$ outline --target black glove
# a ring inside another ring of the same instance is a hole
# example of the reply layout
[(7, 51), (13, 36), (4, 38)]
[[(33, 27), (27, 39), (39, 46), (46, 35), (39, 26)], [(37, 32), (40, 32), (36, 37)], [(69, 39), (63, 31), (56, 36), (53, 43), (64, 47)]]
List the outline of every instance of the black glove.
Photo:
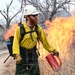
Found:
[(59, 56), (59, 52), (55, 50), (53, 50), (52, 53), (53, 55), (58, 57)]

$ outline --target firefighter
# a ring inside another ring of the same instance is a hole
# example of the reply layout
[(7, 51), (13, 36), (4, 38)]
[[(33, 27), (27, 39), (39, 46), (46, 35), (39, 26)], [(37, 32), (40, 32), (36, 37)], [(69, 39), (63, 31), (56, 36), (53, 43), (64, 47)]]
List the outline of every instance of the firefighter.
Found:
[[(34, 6), (30, 5), (26, 5), (24, 9), (24, 17), (26, 20), (23, 24), (26, 31), (26, 32), (30, 31), (29, 33), (25, 34), (21, 42), (20, 43), (21, 36), (20, 32), (20, 28), (19, 26), (17, 27), (14, 35), (13, 48), (13, 54), (16, 60), (16, 71), (15, 75), (40, 75), (39, 67), (38, 62), (38, 55), (36, 50), (37, 48), (36, 49), (37, 42), (38, 40), (42, 42), (40, 43), (42, 43), (44, 48), (48, 51), (53, 53), (54, 54), (58, 56), (59, 54), (59, 52), (54, 49), (48, 42), (46, 38), (46, 36), (41, 26), (39, 25), (38, 24), (38, 18), (37, 18), (39, 13)], [(38, 35), (35, 30), (36, 28), (37, 25), (37, 29)]]

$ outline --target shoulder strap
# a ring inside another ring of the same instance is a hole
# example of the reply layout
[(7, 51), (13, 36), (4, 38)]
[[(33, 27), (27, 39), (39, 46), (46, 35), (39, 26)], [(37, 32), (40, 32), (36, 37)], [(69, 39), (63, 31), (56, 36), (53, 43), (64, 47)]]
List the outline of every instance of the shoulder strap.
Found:
[(36, 25), (35, 29), (35, 31), (36, 29), (37, 39), (39, 43), (38, 34), (38, 25)]
[(20, 39), (20, 43), (21, 42), (25, 34), (25, 29), (22, 23), (21, 22), (17, 25), (20, 26), (20, 33), (22, 38)]
[(35, 28), (36, 33), (38, 36), (38, 25), (36, 25)]
[[(20, 43), (21, 42), (25, 34), (31, 33), (35, 31), (38, 36), (38, 25), (35, 26), (35, 30), (34, 30), (27, 32), (26, 32), (24, 27), (22, 23), (21, 22), (17, 25), (20, 26), (20, 33), (22, 38), (20, 39)], [(38, 38), (37, 39), (38, 41)]]

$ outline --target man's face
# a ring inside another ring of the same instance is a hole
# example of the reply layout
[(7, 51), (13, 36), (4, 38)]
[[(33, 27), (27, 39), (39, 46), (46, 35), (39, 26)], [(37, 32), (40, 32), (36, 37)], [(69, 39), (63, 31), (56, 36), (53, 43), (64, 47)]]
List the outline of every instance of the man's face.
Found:
[(34, 26), (35, 25), (37, 25), (38, 21), (37, 16), (39, 15), (31, 15), (30, 17), (29, 15), (30, 24)]

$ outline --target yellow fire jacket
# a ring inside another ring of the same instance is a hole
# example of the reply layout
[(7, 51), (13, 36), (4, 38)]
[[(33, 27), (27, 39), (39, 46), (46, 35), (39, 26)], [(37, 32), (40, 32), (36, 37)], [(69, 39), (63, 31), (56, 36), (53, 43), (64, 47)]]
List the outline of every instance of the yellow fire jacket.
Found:
[[(38, 34), (37, 36), (36, 32), (32, 32), (32, 36), (33, 40), (31, 38), (30, 33), (26, 34), (25, 35), (20, 43), (19, 42), (21, 38), (20, 30), (20, 26), (17, 27), (15, 31), (13, 45), (13, 54), (20, 54), (20, 50), (19, 47), (21, 46), (22, 47), (26, 47), (24, 48), (30, 49), (37, 45), (37, 37), (38, 35), (38, 39), (42, 42), (43, 46), (46, 50), (50, 51), (50, 52), (54, 50), (54, 49), (48, 42), (46, 38), (46, 36), (41, 26), (39, 24), (38, 26)], [(23, 24), (25, 28), (26, 32), (31, 31), (30, 27), (26, 24), (26, 22), (23, 23)], [(33, 27), (32, 30), (35, 30), (35, 27)]]

